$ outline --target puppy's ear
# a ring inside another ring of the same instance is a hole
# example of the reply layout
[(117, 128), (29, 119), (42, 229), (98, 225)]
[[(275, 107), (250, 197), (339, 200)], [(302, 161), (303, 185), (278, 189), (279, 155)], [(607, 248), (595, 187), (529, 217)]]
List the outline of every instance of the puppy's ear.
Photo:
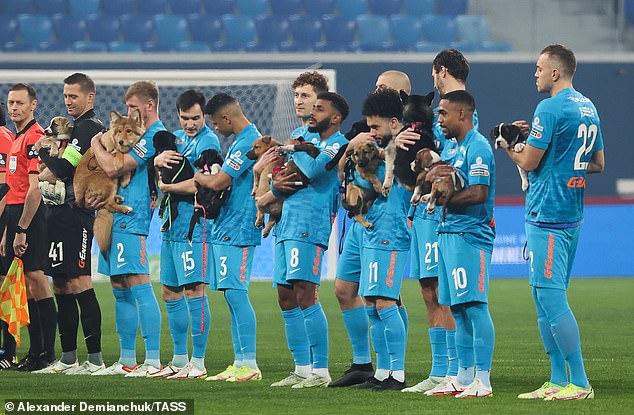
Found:
[(123, 117), (119, 113), (115, 111), (111, 111), (110, 116), (110, 121), (111, 125), (115, 123), (121, 119)]
[(136, 109), (132, 112), (131, 116), (132, 120), (136, 123), (140, 125), (144, 124), (143, 123), (142, 117), (140, 111), (137, 109)]
[(271, 143), (272, 137), (270, 136), (263, 136), (262, 138), (262, 142), (268, 145), (269, 144)]
[(434, 96), (434, 91), (432, 91), (424, 97), (426, 101), (430, 107), (433, 100)]
[(401, 100), (403, 104), (403, 105), (407, 104), (409, 97), (409, 96), (405, 91), (401, 90), (400, 89), (399, 93)]

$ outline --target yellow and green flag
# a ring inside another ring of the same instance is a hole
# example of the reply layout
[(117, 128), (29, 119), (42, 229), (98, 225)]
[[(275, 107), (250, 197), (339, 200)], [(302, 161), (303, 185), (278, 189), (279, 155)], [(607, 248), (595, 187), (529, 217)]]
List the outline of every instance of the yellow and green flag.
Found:
[(22, 259), (15, 257), (8, 271), (5, 279), (0, 289), (0, 319), (5, 321), (8, 325), (8, 332), (14, 336), (17, 346), (20, 346), (20, 329), (30, 323), (29, 313), (27, 299), (27, 294), (23, 264)]

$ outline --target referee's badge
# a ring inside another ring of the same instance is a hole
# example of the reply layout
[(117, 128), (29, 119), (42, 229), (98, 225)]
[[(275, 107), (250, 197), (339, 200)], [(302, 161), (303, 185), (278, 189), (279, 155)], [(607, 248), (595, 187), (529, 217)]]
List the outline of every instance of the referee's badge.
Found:
[(16, 172), (17, 168), (17, 156), (15, 155), (11, 155), (9, 161), (9, 171), (13, 174)]

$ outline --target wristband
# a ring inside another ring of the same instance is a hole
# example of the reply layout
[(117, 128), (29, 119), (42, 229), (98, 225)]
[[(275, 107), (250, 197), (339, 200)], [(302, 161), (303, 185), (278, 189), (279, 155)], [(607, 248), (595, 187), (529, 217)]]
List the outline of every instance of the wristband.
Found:
[(26, 229), (23, 228), (18, 225), (16, 227), (15, 233), (18, 234), (23, 234), (27, 233), (28, 228)]

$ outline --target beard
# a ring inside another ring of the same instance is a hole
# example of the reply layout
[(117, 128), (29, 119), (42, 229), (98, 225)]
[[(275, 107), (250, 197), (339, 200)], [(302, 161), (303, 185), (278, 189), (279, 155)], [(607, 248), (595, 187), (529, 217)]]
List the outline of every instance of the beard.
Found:
[(329, 116), (328, 118), (321, 121), (315, 124), (315, 126), (310, 126), (309, 124), (308, 130), (309, 132), (314, 133), (318, 133), (320, 134), (326, 131), (329, 127), (331, 122), (331, 118)]

